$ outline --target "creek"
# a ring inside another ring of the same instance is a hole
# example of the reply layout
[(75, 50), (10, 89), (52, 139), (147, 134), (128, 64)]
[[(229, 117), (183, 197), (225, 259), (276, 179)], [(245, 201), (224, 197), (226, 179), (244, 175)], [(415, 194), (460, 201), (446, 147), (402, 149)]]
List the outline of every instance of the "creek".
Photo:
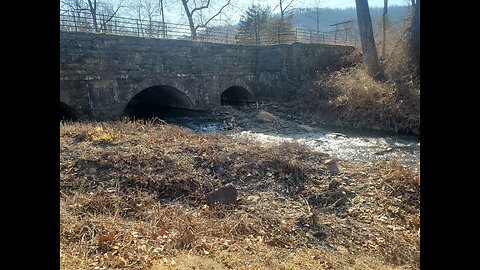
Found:
[(186, 117), (177, 117), (166, 119), (166, 122), (186, 127), (196, 132), (203, 133), (222, 134), (238, 139), (247, 139), (255, 143), (269, 144), (285, 141), (295, 141), (308, 146), (313, 150), (322, 152), (350, 162), (371, 162), (396, 158), (403, 164), (418, 169), (420, 164), (420, 140), (418, 135), (401, 135), (390, 132), (386, 132), (339, 127), (308, 123), (307, 130), (296, 128), (301, 125), (305, 128), (304, 121), (298, 118), (285, 116), (286, 121), (276, 124), (259, 122), (252, 113), (250, 117), (243, 114), (239, 117), (238, 113), (221, 113), (217, 112)]

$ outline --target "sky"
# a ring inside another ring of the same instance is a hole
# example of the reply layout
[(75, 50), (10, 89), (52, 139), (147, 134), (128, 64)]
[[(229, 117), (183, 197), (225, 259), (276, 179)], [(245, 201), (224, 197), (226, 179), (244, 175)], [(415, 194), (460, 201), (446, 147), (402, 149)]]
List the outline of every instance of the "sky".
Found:
[[(269, 6), (273, 8), (278, 5), (279, 0), (232, 0), (235, 4), (235, 8), (230, 9), (227, 16), (218, 16), (215, 21), (213, 21), (208, 25), (224, 25), (226, 24), (233, 25), (237, 23), (242, 15), (249, 5), (254, 4), (259, 4), (263, 6)], [(355, 7), (355, 0), (293, 0), (291, 7), (294, 8), (300, 8), (317, 7), (317, 3), (319, 8), (342, 8)], [(165, 11), (165, 18), (166, 22), (175, 23), (187, 24), (187, 20), (179, 0), (164, 0), (166, 10)], [(388, 6), (401, 5), (409, 5), (410, 0), (388, 0)], [(369, 6), (372, 7), (383, 7), (384, 0), (368, 0)], [(120, 0), (107, 0), (107, 2), (115, 2)], [(272, 12), (277, 14), (279, 10), (278, 8)], [(291, 0), (284, 0), (284, 3), (289, 3)], [(120, 14), (123, 16), (129, 17), (128, 15)], [(226, 0), (219, 0), (219, 2), (223, 2)], [(123, 0), (124, 2), (129, 0)]]
[[(316, 7), (316, 3), (320, 3), (318, 7), (323, 8), (344, 8), (355, 7), (355, 0), (294, 0), (290, 7), (297, 8), (301, 8)], [(279, 4), (279, 0), (236, 0), (236, 5), (240, 10), (236, 12), (229, 16), (229, 22), (238, 22), (243, 11), (246, 10), (249, 5), (254, 4), (259, 4), (263, 6), (270, 6), (272, 9)], [(403, 6), (409, 5), (410, 0), (389, 0), (387, 5), (392, 6), (396, 5)], [(369, 7), (383, 7), (384, 3), (384, 0), (368, 0)], [(272, 12), (278, 14), (279, 10), (278, 8)], [(289, 3), (291, 0), (284, 0), (284, 3)]]
[[(313, 6), (315, 2), (321, 3), (319, 7), (324, 8), (340, 8), (355, 7), (355, 0), (293, 0), (292, 6), (296, 7), (300, 7)], [(271, 6), (272, 8), (278, 5), (279, 0), (242, 0), (240, 5), (245, 7), (252, 3)], [(408, 0), (389, 0), (388, 3), (389, 6), (398, 5), (407, 5), (412, 1)], [(369, 6), (372, 7), (383, 7), (384, 3), (384, 0), (368, 0)], [(284, 3), (290, 2), (289, 0), (285, 0)]]

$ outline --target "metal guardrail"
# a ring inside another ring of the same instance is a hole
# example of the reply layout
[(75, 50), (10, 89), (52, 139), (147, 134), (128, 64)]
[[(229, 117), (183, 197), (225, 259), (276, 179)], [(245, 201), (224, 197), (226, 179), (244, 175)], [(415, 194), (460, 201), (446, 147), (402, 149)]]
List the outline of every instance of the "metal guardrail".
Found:
[(230, 44), (263, 45), (302, 43), (346, 45), (356, 46), (358, 42), (357, 38), (344, 31), (319, 32), (312, 30), (298, 28), (292, 31), (280, 31), (276, 30), (267, 32), (261, 32), (257, 34), (244, 32), (237, 29), (224, 29), (220, 27), (201, 27), (197, 29), (197, 36), (193, 38), (189, 26), (187, 25), (172, 23), (163, 23), (159, 21), (152, 21), (130, 18), (100, 14), (96, 14), (97, 27), (97, 31), (95, 30), (94, 23), (91, 13), (83, 11), (74, 11), (60, 10), (60, 30), (72, 32), (93, 32), (125, 36), (166, 39), (191, 40), (206, 42)]

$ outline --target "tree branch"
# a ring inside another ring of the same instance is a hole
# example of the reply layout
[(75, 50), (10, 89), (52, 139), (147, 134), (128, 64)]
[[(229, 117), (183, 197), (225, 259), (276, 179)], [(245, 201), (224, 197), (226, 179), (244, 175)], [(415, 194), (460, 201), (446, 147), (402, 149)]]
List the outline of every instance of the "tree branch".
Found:
[(60, 1), (60, 3), (61, 3), (68, 6), (73, 10), (77, 9), (76, 8), (74, 5), (66, 1)]
[(219, 11), (204, 23), (202, 26), (206, 26), (210, 21), (220, 14), (223, 10), (223, 9), (229, 5), (231, 0), (228, 0), (228, 1), (225, 5), (221, 7)]
[(286, 11), (289, 6), (290, 8), (290, 6), (294, 0), (289, 1), (291, 2), (282, 10)]
[[(198, 7), (196, 7), (193, 9), (192, 9), (190, 13), (193, 15), (194, 12), (204, 9), (209, 7), (210, 1), (211, 0), (207, 0), (207, 1), (206, 5)], [(229, 1), (230, 3), (230, 0)]]
[(272, 10), (272, 12), (275, 11), (276, 8), (280, 6), (280, 4), (276, 5)]
[[(294, 0), (291, 0), (289, 4), (279, 12), (284, 13), (287, 9), (290, 5), (291, 5)], [(280, 3), (273, 8), (272, 11), (272, 12), (275, 11), (276, 8), (280, 6), (280, 4), (284, 2), (284, 0), (280, 0)]]
[(97, 2), (98, 1), (94, 0), (93, 5), (91, 0), (88, 0), (88, 4), (91, 11), (92, 10), (96, 11), (97, 7)]
[(118, 6), (117, 8), (111, 16), (101, 25), (100, 30), (101, 31), (104, 25), (105, 23), (105, 25), (116, 15), (120, 8), (125, 7), (123, 6)]

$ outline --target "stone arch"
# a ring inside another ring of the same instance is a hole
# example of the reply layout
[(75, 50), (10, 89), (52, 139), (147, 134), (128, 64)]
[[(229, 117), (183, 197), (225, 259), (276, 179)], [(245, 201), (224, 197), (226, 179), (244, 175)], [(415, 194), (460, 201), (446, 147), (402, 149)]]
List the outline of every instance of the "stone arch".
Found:
[(226, 89), (222, 92), (220, 96), (221, 100), (221, 104), (222, 106), (226, 105), (235, 106), (243, 106), (256, 101), (255, 100), (254, 95), (247, 89), (243, 87), (239, 86), (231, 86)]
[(77, 121), (79, 118), (79, 113), (71, 106), (61, 101), (60, 102), (60, 121)]
[(185, 93), (174, 87), (166, 85), (155, 85), (147, 88), (139, 92), (129, 100), (124, 110), (124, 114), (130, 118), (143, 119), (153, 118), (154, 117), (163, 118), (189, 115), (194, 112), (194, 104), (191, 100)]

